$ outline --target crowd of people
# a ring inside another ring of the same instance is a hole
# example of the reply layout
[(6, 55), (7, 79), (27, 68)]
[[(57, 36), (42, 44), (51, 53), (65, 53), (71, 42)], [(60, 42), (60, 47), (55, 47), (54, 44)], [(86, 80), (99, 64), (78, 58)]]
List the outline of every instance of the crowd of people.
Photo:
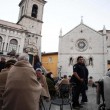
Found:
[[(86, 67), (84, 62), (84, 58), (81, 56), (80, 55), (77, 59), (77, 63), (73, 66), (73, 73), (71, 73), (71, 76), (64, 75), (62, 78), (58, 78), (58, 80), (55, 80), (52, 75), (54, 74), (51, 72), (44, 74), (41, 67), (42, 67), (42, 63), (40, 61), (38, 56), (35, 57), (34, 67), (29, 62), (29, 56), (27, 53), (23, 53), (16, 59), (18, 60), (11, 60), (5, 61), (7, 60), (3, 57), (1, 57), (0, 66), (0, 71), (1, 69), (0, 76), (0, 87), (4, 88), (3, 94), (2, 95), (3, 101), (0, 105), (1, 110), (39, 110), (39, 102), (42, 100), (50, 101), (53, 98), (59, 93), (59, 89), (62, 84), (66, 84), (71, 85), (72, 101), (72, 107), (75, 108), (80, 108), (83, 106), (79, 105), (82, 104), (89, 101), (87, 97), (86, 92), (88, 89), (88, 70)], [(81, 103), (80, 103), (79, 99), (80, 93), (82, 96)]]

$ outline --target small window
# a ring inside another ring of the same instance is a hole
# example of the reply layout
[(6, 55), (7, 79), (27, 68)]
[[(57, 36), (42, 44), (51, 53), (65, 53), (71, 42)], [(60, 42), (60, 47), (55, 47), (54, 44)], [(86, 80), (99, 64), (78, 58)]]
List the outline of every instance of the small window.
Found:
[(89, 59), (89, 65), (93, 65), (93, 58), (91, 56)]
[(110, 64), (110, 60), (106, 61), (109, 63), (107, 64)]
[(48, 61), (49, 59), (49, 63), (52, 63), (52, 57), (49, 57)]
[(73, 65), (73, 58), (71, 56), (69, 60), (69, 65)]
[(108, 36), (106, 36), (106, 40), (108, 40)]
[(37, 18), (38, 8), (38, 6), (34, 4), (32, 8), (32, 12), (31, 15), (32, 17)]

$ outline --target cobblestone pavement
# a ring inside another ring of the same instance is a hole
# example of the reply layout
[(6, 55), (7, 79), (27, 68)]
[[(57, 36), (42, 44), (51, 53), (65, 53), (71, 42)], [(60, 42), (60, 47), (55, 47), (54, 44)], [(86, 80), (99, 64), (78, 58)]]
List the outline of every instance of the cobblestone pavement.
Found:
[[(83, 105), (83, 108), (77, 109), (72, 109), (75, 110), (97, 110), (98, 105), (96, 103), (96, 88), (89, 87), (88, 92), (87, 90), (88, 102), (87, 103)], [(60, 110), (60, 107), (55, 105), (52, 105), (51, 108), (51, 110)], [(63, 110), (71, 110), (69, 105), (64, 105), (63, 108)], [(44, 103), (46, 110), (49, 110), (49, 107), (50, 103), (48, 102), (49, 103), (45, 102)]]

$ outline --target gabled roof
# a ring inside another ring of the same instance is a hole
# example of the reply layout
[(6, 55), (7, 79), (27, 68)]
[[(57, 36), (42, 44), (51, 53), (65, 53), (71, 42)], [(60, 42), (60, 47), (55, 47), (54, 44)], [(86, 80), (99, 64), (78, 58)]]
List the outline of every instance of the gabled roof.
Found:
[(101, 35), (103, 35), (101, 33), (97, 31), (86, 25), (82, 23), (80, 23), (80, 24), (76, 26), (76, 27), (72, 29), (64, 35), (61, 37), (63, 37), (72, 31), (76, 29), (76, 28), (81, 26), (82, 25), (90, 29), (91, 30), (92, 30), (97, 33)]
[(26, 28), (18, 24), (6, 21), (2, 20), (0, 20), (0, 25), (4, 26), (5, 27), (11, 28), (15, 28), (19, 30), (24, 30), (25, 32)]

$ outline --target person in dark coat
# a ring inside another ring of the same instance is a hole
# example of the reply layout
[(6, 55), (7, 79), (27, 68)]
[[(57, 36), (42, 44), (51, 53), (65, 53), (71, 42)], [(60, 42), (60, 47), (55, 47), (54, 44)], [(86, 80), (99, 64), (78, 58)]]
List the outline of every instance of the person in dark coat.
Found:
[(50, 72), (46, 74), (46, 77), (50, 79), (55, 86), (55, 82), (52, 76), (53, 74), (54, 73)]
[(4, 61), (6, 61), (5, 57), (1, 57), (0, 66), (0, 73), (1, 71), (1, 70), (5, 68), (6, 62)]
[(77, 58), (77, 62), (73, 67), (73, 74), (70, 80), (70, 83), (73, 84), (72, 93), (72, 104), (73, 108), (78, 108), (82, 107), (79, 103), (79, 96), (81, 92), (82, 88), (84, 85), (84, 78), (85, 80), (83, 65), (84, 60), (82, 56), (80, 56)]
[(83, 65), (84, 75), (84, 82), (83, 83), (85, 84), (83, 84), (81, 92), (82, 96), (81, 102), (82, 104), (89, 101), (88, 100), (86, 93), (86, 90), (88, 90), (88, 75), (89, 73), (87, 68), (85, 64), (84, 63), (83, 61)]
[(56, 94), (55, 83), (54, 79), (51, 77), (52, 73), (53, 72), (49, 72), (48, 74), (47, 72), (46, 79), (48, 85), (49, 91), (51, 98), (54, 98)]
[(41, 68), (42, 64), (40, 61), (40, 60), (38, 55), (34, 56), (34, 67), (35, 71), (37, 68)]

